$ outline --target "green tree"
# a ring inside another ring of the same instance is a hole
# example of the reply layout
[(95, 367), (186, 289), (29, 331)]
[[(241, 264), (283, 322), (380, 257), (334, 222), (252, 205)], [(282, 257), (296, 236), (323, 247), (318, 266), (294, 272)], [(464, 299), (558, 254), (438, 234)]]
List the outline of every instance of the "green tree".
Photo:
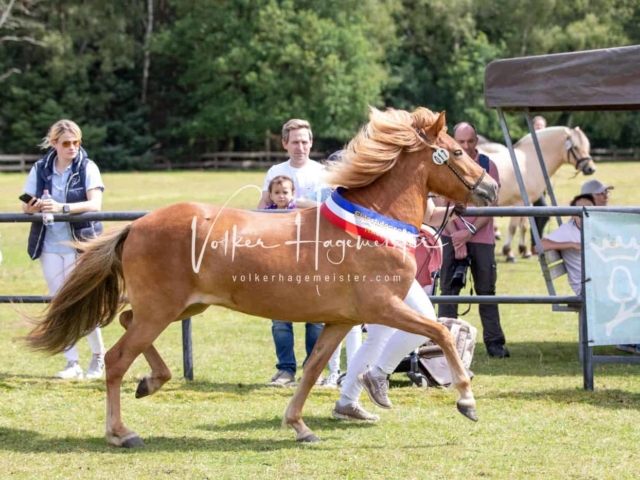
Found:
[(279, 131), (285, 120), (294, 117), (310, 119), (316, 136), (346, 140), (352, 137), (359, 123), (365, 119), (368, 104), (381, 104), (380, 92), (387, 75), (383, 65), (384, 45), (368, 36), (373, 28), (367, 21), (367, 10), (359, 7), (359, 2), (323, 2), (316, 11), (304, 2), (265, 0), (245, 0), (225, 1), (209, 0), (178, 5), (179, 19), (173, 27), (161, 34), (155, 50), (164, 66), (176, 59), (177, 83), (188, 95), (168, 123), (172, 128), (182, 124), (181, 133), (189, 143), (204, 142), (203, 148), (221, 148), (231, 140), (237, 140), (246, 145), (261, 144), (266, 130)]

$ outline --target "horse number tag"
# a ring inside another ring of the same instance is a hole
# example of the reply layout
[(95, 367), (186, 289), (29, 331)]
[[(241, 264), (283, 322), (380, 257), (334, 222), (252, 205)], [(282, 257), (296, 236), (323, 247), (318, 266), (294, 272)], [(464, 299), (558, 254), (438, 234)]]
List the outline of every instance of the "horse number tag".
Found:
[(449, 153), (446, 149), (440, 148), (436, 148), (434, 151), (433, 156), (433, 160), (435, 164), (440, 165), (444, 164), (448, 159), (449, 157)]

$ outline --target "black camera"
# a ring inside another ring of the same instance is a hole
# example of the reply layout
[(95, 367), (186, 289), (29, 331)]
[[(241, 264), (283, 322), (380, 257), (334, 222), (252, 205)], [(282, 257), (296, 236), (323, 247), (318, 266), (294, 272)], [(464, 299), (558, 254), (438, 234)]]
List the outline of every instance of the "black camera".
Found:
[(451, 287), (455, 289), (461, 289), (466, 286), (467, 276), (468, 269), (471, 264), (471, 259), (467, 257), (463, 259), (456, 259), (454, 265), (454, 269), (452, 278), (450, 282)]

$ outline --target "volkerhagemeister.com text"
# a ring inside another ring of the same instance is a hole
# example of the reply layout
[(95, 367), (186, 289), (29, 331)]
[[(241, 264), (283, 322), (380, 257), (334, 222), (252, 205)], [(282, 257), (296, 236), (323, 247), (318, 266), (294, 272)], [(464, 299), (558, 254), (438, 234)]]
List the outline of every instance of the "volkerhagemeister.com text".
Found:
[(250, 274), (234, 275), (231, 276), (233, 282), (250, 283), (294, 283), (298, 284), (307, 283), (333, 283), (366, 282), (374, 282), (378, 283), (397, 282), (401, 281), (401, 275), (363, 275), (341, 274), (311, 275), (297, 275), (277, 274), (267, 275), (255, 273)]

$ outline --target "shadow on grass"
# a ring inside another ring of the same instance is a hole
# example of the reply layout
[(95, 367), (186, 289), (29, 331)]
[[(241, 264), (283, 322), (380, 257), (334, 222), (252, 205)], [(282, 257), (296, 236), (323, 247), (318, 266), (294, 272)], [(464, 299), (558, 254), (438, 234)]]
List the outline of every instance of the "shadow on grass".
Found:
[(624, 391), (617, 389), (606, 389), (591, 391), (586, 391), (580, 388), (553, 389), (533, 391), (514, 391), (483, 394), (478, 397), (484, 399), (503, 399), (511, 401), (517, 400), (528, 401), (547, 401), (564, 405), (590, 405), (597, 408), (618, 409), (638, 409), (640, 406), (640, 394)]
[[(203, 425), (195, 428), (207, 431), (218, 432), (249, 432), (253, 434), (264, 429), (264, 439), (248, 438), (237, 438), (237, 434), (230, 438), (205, 439), (194, 437), (174, 437), (152, 436), (146, 439), (144, 447), (132, 449), (121, 449), (108, 445), (103, 437), (74, 437), (52, 438), (30, 430), (0, 427), (0, 451), (11, 451), (23, 453), (108, 453), (127, 452), (144, 453), (180, 451), (253, 451), (257, 452), (306, 447), (311, 444), (297, 443), (294, 438), (294, 431), (288, 427), (287, 431), (291, 438), (287, 440), (268, 438), (275, 435), (274, 430), (280, 430), (281, 418), (273, 418), (219, 425)], [(325, 417), (312, 417), (305, 417), (309, 426), (317, 432), (322, 441), (313, 445), (324, 450), (337, 450), (342, 448), (329, 433), (333, 430), (360, 429), (373, 427), (375, 425), (332, 420)]]
[[(477, 343), (473, 362), (471, 368), (476, 375), (506, 375), (543, 377), (548, 376), (582, 376), (583, 365), (579, 362), (577, 342), (520, 342), (506, 343), (512, 357), (505, 359), (489, 358), (483, 344)], [(628, 374), (628, 368), (637, 368), (637, 365), (623, 364), (594, 364), (594, 370), (595, 376), (617, 376), (623, 373)], [(617, 350), (615, 346), (606, 346), (594, 348), (594, 355), (615, 356), (623, 359), (635, 356)], [(637, 370), (640, 375), (640, 369)]]
[[(237, 431), (245, 431), (258, 429), (269, 430), (280, 429), (282, 421), (282, 417), (276, 417), (269, 419), (257, 419), (235, 423), (228, 423), (217, 425), (203, 425), (196, 427), (203, 430), (218, 432)], [(302, 415), (306, 424), (313, 430), (317, 429), (326, 432), (332, 430), (342, 430), (367, 429), (375, 426), (375, 424), (368, 422), (346, 421), (336, 420), (327, 416)]]

